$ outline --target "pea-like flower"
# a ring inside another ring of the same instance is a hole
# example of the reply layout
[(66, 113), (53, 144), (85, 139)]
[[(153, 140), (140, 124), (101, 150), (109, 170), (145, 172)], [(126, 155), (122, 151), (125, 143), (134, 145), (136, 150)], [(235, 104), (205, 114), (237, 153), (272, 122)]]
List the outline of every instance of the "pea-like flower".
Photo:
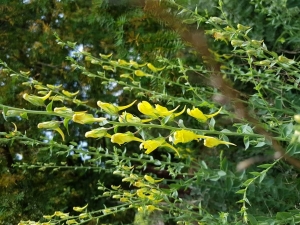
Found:
[(143, 142), (143, 140), (134, 136), (131, 132), (128, 132), (124, 133), (117, 133), (111, 136), (111, 141), (112, 143), (116, 143), (120, 145), (121, 145), (128, 142), (134, 141)]
[(219, 139), (212, 137), (207, 137), (204, 141), (204, 145), (207, 147), (211, 148), (219, 145), (220, 144), (225, 144), (237, 146), (235, 144), (228, 142), (219, 140)]
[(34, 105), (39, 106), (45, 106), (45, 105), (44, 101), (49, 98), (52, 92), (53, 91), (49, 91), (49, 93), (43, 97), (41, 97), (34, 95), (28, 95), (26, 92), (23, 96), (24, 99)]
[(152, 117), (157, 118), (158, 116), (156, 111), (149, 102), (145, 101), (142, 101), (142, 102), (138, 104), (138, 110), (145, 115)]
[(104, 111), (111, 115), (117, 115), (119, 111), (123, 110), (132, 106), (136, 101), (136, 100), (131, 103), (125, 106), (116, 106), (112, 104), (99, 101), (97, 103), (98, 106)]
[(43, 122), (38, 124), (38, 128), (43, 129), (47, 129), (57, 131), (61, 136), (63, 140), (64, 141), (65, 141), (65, 137), (63, 132), (59, 127), (61, 123), (60, 121), (46, 121), (48, 122)]
[(143, 120), (138, 117), (132, 115), (132, 114), (125, 112), (124, 111), (120, 117), (119, 115), (119, 122), (122, 123), (143, 123), (151, 121), (153, 119), (143, 119)]
[(174, 137), (173, 142), (175, 145), (179, 143), (186, 143), (190, 142), (194, 140), (206, 138), (207, 136), (202, 135), (198, 135), (191, 131), (185, 130), (179, 130), (181, 131), (177, 131), (174, 133)]
[(138, 110), (145, 115), (149, 116), (153, 118), (166, 117), (172, 115), (175, 117), (179, 116), (180, 115), (185, 111), (185, 106), (184, 108), (181, 112), (177, 113), (173, 113), (180, 107), (178, 106), (172, 110), (168, 110), (167, 108), (162, 106), (158, 104), (155, 105), (155, 109), (149, 102), (145, 101), (142, 101), (142, 102), (138, 104)]
[(72, 98), (76, 96), (79, 92), (79, 90), (76, 92), (72, 93), (68, 91), (64, 90), (62, 90), (62, 93), (66, 96)]
[(107, 129), (102, 127), (100, 128), (94, 129), (85, 133), (85, 137), (87, 138), (91, 137), (89, 138), (99, 138), (106, 137), (110, 138), (111, 136), (111, 135), (107, 133)]
[(156, 180), (150, 176), (149, 175), (145, 175), (144, 178), (146, 180), (150, 183), (153, 184), (158, 183), (164, 180), (164, 178), (157, 180)]
[(166, 147), (170, 148), (176, 152), (179, 157), (180, 155), (176, 148), (175, 148), (171, 145), (167, 143), (163, 137), (161, 137), (151, 140), (143, 141), (140, 145), (140, 149), (146, 149), (145, 153), (148, 154), (149, 154), (153, 151), (159, 147)]
[(86, 206), (80, 207), (73, 207), (73, 210), (77, 212), (81, 212), (87, 208), (88, 204), (84, 205)]
[(59, 114), (64, 117), (72, 117), (74, 115), (74, 111), (70, 108), (68, 108), (64, 106), (65, 107), (58, 107), (54, 108), (54, 112)]
[(164, 68), (165, 70), (165, 66), (161, 68), (158, 68), (154, 66), (150, 63), (147, 63), (147, 67), (153, 72), (155, 72), (155, 73), (163, 70)]
[(73, 121), (77, 123), (84, 124), (90, 124), (96, 122), (102, 122), (106, 120), (107, 119), (103, 117), (97, 118), (93, 117), (93, 115), (92, 114), (88, 114), (84, 112), (75, 112), (75, 113), (72, 118)]
[(203, 114), (203, 112), (197, 108), (193, 107), (193, 109), (192, 110), (188, 109), (187, 108), (187, 113), (191, 116), (195, 118), (199, 121), (202, 122), (206, 122), (208, 119), (213, 117), (220, 113), (220, 112), (222, 108), (221, 108), (215, 113), (209, 115)]

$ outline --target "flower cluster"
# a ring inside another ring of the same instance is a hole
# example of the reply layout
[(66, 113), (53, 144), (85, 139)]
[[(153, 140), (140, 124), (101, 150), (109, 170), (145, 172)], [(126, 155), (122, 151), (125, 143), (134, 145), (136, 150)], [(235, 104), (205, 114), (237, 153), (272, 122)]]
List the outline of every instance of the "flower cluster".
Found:
[[(140, 149), (144, 149), (146, 154), (153, 152), (156, 148), (163, 147), (168, 148), (174, 151), (179, 156), (180, 156), (179, 152), (172, 144), (168, 143), (164, 137), (160, 137), (148, 140), (144, 140), (135, 136), (132, 132), (120, 133), (116, 133), (112, 135), (107, 133), (107, 128), (100, 127), (87, 132), (84, 136), (94, 138), (100, 138), (105, 137), (110, 138), (111, 142), (121, 145), (130, 142), (135, 141), (140, 142)], [(186, 109), (185, 107), (180, 112), (176, 112), (180, 106), (170, 110), (158, 104), (156, 104), (154, 108), (148, 101), (143, 101), (138, 104), (138, 109), (141, 113), (150, 118), (146, 119), (141, 119), (127, 112), (123, 112), (118, 118), (120, 123), (140, 124), (152, 121), (153, 120), (169, 117), (173, 119), (184, 113)], [(169, 141), (175, 145), (179, 143), (187, 143), (196, 140), (204, 140), (204, 146), (211, 148), (221, 144), (230, 145), (235, 145), (235, 144), (225, 141), (220, 140), (214, 137), (197, 134), (189, 130), (182, 129), (176, 131), (171, 135), (169, 137)], [(96, 103), (103, 111), (111, 115), (118, 115), (119, 111), (126, 109), (132, 106), (137, 101), (135, 101), (128, 105), (124, 106), (116, 106), (112, 104), (99, 101)], [(221, 108), (215, 113), (207, 115), (203, 113), (200, 109), (193, 107), (193, 109), (187, 109), (187, 114), (201, 122), (205, 122), (209, 119), (219, 114), (221, 110)], [(91, 114), (87, 114), (83, 113), (75, 113), (73, 116), (73, 120), (78, 123), (101, 122), (106, 118), (94, 118)], [(85, 119), (78, 120), (77, 117), (84, 117)]]
[[(102, 137), (110, 138), (111, 142), (121, 145), (130, 142), (135, 141), (140, 142), (140, 149), (144, 149), (146, 154), (153, 152), (156, 148), (163, 147), (168, 148), (174, 151), (180, 157), (178, 150), (172, 145), (177, 145), (179, 143), (187, 143), (196, 140), (204, 140), (204, 146), (211, 148), (221, 144), (230, 145), (235, 145), (229, 142), (220, 140), (214, 137), (197, 134), (189, 130), (184, 129), (173, 132), (169, 136), (169, 140), (172, 144), (168, 143), (165, 137), (158, 137), (147, 141), (135, 136), (132, 132), (109, 134), (108, 132), (109, 128), (100, 127), (89, 131), (85, 133), (85, 137), (90, 138), (104, 138)], [(133, 106), (136, 102), (136, 100), (129, 104), (124, 106), (118, 106), (100, 101), (96, 104), (106, 113), (113, 116), (118, 116), (119, 122), (125, 124), (127, 123), (131, 125), (135, 123), (137, 128), (139, 124), (143, 124), (155, 120), (164, 120), (168, 122), (181, 115), (186, 111), (188, 115), (196, 119), (200, 122), (205, 122), (209, 119), (219, 114), (222, 108), (221, 108), (215, 113), (206, 115), (199, 109), (194, 107), (191, 109), (184, 107), (181, 111), (177, 111), (180, 106), (178, 106), (171, 110), (169, 110), (165, 107), (158, 104), (152, 105), (149, 102), (145, 101), (138, 103), (137, 108), (144, 116), (149, 117), (146, 119), (142, 119), (132, 114), (125, 111), (119, 116), (119, 112)], [(54, 108), (54, 113), (59, 116), (64, 117), (67, 122), (71, 120), (76, 123), (83, 124), (102, 123), (109, 124), (106, 117), (97, 117), (84, 111), (85, 112), (74, 112), (71, 108), (63, 107)], [(57, 131), (61, 136), (64, 141), (65, 139), (64, 133), (60, 128), (61, 121), (49, 121), (47, 122), (39, 123), (38, 128)], [(44, 97), (40, 97), (33, 95), (24, 94), (23, 98), (36, 106), (45, 106), (44, 101), (50, 97), (52, 91), (49, 91)], [(63, 90), (63, 94), (68, 97), (74, 97), (80, 92), (71, 93)], [(149, 64), (148, 66), (151, 70), (158, 69)], [(64, 125), (67, 127), (64, 120)]]

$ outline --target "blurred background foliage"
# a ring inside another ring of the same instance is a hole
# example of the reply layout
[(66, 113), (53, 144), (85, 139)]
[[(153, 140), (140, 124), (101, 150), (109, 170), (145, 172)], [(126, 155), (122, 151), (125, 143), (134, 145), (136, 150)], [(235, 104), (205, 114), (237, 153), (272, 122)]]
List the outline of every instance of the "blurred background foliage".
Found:
[[(123, 91), (119, 85), (104, 87), (78, 70), (73, 70), (65, 56), (70, 57), (91, 72), (96, 73), (97, 67), (75, 53), (83, 50), (93, 55), (113, 53), (113, 59), (135, 60), (140, 63), (151, 62), (159, 67), (165, 64), (165, 58), (174, 63), (180, 59), (184, 65), (196, 67), (202, 64), (193, 48), (181, 40), (179, 34), (170, 28), (163, 22), (144, 12), (142, 3), (138, 1), (90, 0), (41, 0), (37, 1), (31, 0), (2, 0), (0, 4), (0, 59), (8, 63), (9, 67), (14, 70), (30, 71), (34, 79), (45, 84), (62, 84), (65, 90), (80, 91), (79, 99), (88, 101), (89, 109), (98, 112), (96, 104), (98, 100), (126, 105), (136, 98), (136, 93)], [(91, 200), (97, 196), (97, 180), (104, 180), (107, 185), (118, 184), (120, 178), (104, 172), (100, 169), (91, 170), (87, 168), (91, 163), (79, 155), (73, 155), (54, 157), (47, 151), (42, 151), (36, 147), (0, 140), (0, 168), (1, 172), (0, 191), (0, 224), (16, 224), (22, 219), (38, 220), (45, 214), (51, 214), (55, 211), (70, 211), (74, 205), (84, 205), (88, 202), (91, 210), (115, 204), (104, 199)], [(249, 102), (249, 109), (265, 123), (275, 135), (282, 138), (291, 134), (292, 130), (290, 125), (292, 116), (299, 113), (299, 89), (295, 82), (297, 76), (293, 73), (282, 72), (281, 68), (262, 72), (263, 69), (255, 68), (256, 78), (249, 74), (244, 52), (234, 52), (232, 46), (207, 34), (211, 50), (221, 62), (227, 65), (226, 75), (233, 83), (234, 87), (244, 93), (245, 101)], [(219, 1), (188, 0), (179, 0), (175, 3), (200, 14), (204, 20), (196, 23), (200, 29), (212, 29), (211, 24), (207, 23), (210, 17), (226, 17), (228, 23), (234, 27), (239, 23), (253, 28), (248, 35), (254, 40), (263, 40), (269, 50), (279, 55), (283, 54), (292, 59), (299, 60), (300, 3), (295, 0), (268, 0), (264, 1), (254, 0), (241, 1), (235, 0), (224, 0), (222, 11), (218, 9)], [(268, 145), (257, 147), (249, 144), (249, 140), (236, 137), (234, 143), (239, 143), (240, 148), (224, 152), (225, 158), (223, 165), (232, 177), (215, 182), (200, 177), (197, 184), (190, 193), (190, 198), (203, 198), (203, 206), (212, 214), (238, 209), (233, 203), (239, 200), (234, 191), (238, 190), (240, 183), (239, 176), (246, 180), (249, 174), (235, 175), (235, 165), (239, 161), (252, 156), (273, 153)], [(248, 195), (249, 201), (256, 206), (251, 208), (250, 213), (258, 215), (273, 215), (280, 211), (290, 210), (299, 206), (299, 187), (298, 174), (283, 162), (276, 165), (261, 184), (251, 186)], [(21, 98), (24, 93), (36, 94), (37, 90), (25, 85), (19, 85), (23, 80), (10, 76), (4, 70), (0, 70), (0, 103), (21, 108), (28, 108), (32, 106)], [(0, 117), (0, 132), (8, 132), (14, 129), (11, 122), (17, 123), (19, 131), (24, 132), (29, 136), (42, 138), (46, 135), (36, 128), (36, 123), (50, 119), (33, 115), (24, 123), (15, 118), (11, 118), (7, 121)], [(219, 168), (219, 152), (206, 150), (196, 142), (189, 146), (196, 164), (191, 169), (195, 171), (200, 167), (197, 163), (203, 160), (213, 169)], [(209, 112), (215, 90), (207, 86), (210, 78), (201, 76), (195, 69), (188, 72), (190, 82), (203, 88), (202, 105)], [(88, 126), (70, 126), (70, 132), (75, 136), (66, 136), (66, 143), (81, 143), (80, 148), (104, 146), (111, 147), (104, 139), (82, 143), (84, 133), (92, 128)], [(55, 171), (50, 169), (14, 167), (17, 162), (35, 164), (40, 162), (58, 164), (62, 162), (71, 168)], [(216, 123), (216, 129), (220, 130), (225, 129), (232, 130), (232, 120), (225, 114)], [(120, 215), (116, 217), (108, 218), (106, 222), (113, 218), (115, 224), (132, 223), (133, 212), (129, 212), (131, 217)], [(152, 89), (161, 91), (159, 80), (142, 79), (143, 85)], [(76, 42), (75, 49), (58, 46), (54, 32), (64, 41)], [(201, 127), (189, 118), (185, 118), (186, 125), (202, 129), (209, 129), (208, 124)], [(182, 94), (182, 89), (170, 87), (167, 91), (173, 96), (179, 98)], [(166, 79), (176, 80), (180, 76), (175, 69), (164, 75)], [(169, 0), (170, 12), (178, 13), (179, 9)], [(167, 100), (153, 99), (153, 103), (167, 104)], [(84, 106), (78, 105), (76, 111), (85, 110)], [(143, 101), (152, 96), (146, 92)], [(115, 78), (116, 74), (110, 73), (111, 78)], [(273, 79), (269, 79), (273, 74), (278, 75)], [(155, 157), (160, 157), (158, 152), (154, 152)], [(285, 147), (294, 148), (284, 142)], [(170, 218), (169, 225), (175, 222)], [(54, 140), (60, 139), (56, 134)], [(126, 146), (131, 151), (131, 145)]]

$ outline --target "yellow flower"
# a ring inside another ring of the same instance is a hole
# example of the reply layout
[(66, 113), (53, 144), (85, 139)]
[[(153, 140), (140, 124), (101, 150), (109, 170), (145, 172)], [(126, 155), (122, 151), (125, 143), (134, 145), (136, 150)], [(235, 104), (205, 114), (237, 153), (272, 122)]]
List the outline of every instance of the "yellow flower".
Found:
[(207, 147), (211, 148), (216, 146), (220, 144), (227, 144), (236, 146), (235, 144), (228, 142), (219, 140), (219, 139), (212, 137), (206, 137), (204, 141), (204, 145)]
[(49, 91), (49, 93), (43, 97), (39, 97), (34, 95), (28, 95), (26, 92), (23, 96), (24, 99), (34, 105), (39, 106), (45, 106), (44, 101), (49, 98), (52, 92), (53, 91)]
[(153, 118), (164, 117), (171, 116), (169, 115), (174, 115), (174, 117), (181, 115), (185, 110), (185, 106), (184, 108), (181, 112), (174, 114), (173, 113), (177, 110), (179, 106), (172, 110), (168, 110), (167, 108), (162, 106), (158, 104), (155, 105), (155, 109), (149, 102), (145, 101), (142, 101), (142, 102), (138, 104), (138, 110), (145, 115), (147, 115)]
[(62, 93), (66, 96), (71, 98), (76, 96), (79, 92), (79, 90), (76, 92), (72, 93), (65, 90), (62, 90)]
[(157, 180), (156, 180), (150, 176), (149, 175), (145, 175), (144, 178), (146, 180), (150, 183), (153, 184), (161, 182), (164, 178)]
[(147, 211), (151, 212), (155, 210), (160, 210), (161, 211), (163, 210), (152, 205), (147, 205), (146, 207)]
[(78, 224), (78, 222), (74, 219), (70, 219), (72, 220), (67, 220), (66, 223), (67, 225), (74, 224)]
[(136, 193), (138, 197), (142, 198), (146, 198), (147, 197), (144, 193), (145, 189), (147, 191), (145, 188), (141, 188), (137, 190)]
[(61, 96), (51, 96), (49, 99), (53, 101), (59, 101), (63, 102), (65, 99), (65, 97)]
[(102, 101), (98, 101), (97, 104), (101, 109), (109, 114), (114, 115), (118, 114), (119, 111), (123, 110), (132, 106), (136, 101), (136, 100), (132, 102), (132, 103), (125, 106), (114, 106), (113, 104), (101, 102)]
[(175, 151), (178, 155), (179, 156), (180, 156), (176, 148), (175, 148), (171, 145), (167, 143), (163, 137), (161, 137), (151, 140), (149, 140), (145, 141), (140, 144), (140, 149), (146, 149), (145, 153), (148, 154), (149, 154), (157, 148), (160, 147), (166, 147), (170, 148)]
[(148, 76), (153, 76), (151, 75), (146, 73), (141, 70), (136, 70), (135, 69), (134, 74), (139, 77)]
[(58, 85), (53, 85), (47, 84), (46, 86), (50, 89), (54, 90), (58, 89), (62, 87), (62, 84)]
[(161, 116), (168, 116), (172, 114), (173, 112), (177, 110), (179, 106), (178, 106), (174, 109), (169, 111), (167, 108), (162, 106), (158, 104), (154, 105), (156, 106), (155, 109), (158, 115), (159, 114)]
[(69, 217), (69, 213), (64, 213), (60, 211), (55, 211), (54, 216), (60, 217), (61, 219), (65, 219)]
[(65, 107), (58, 107), (54, 108), (54, 112), (60, 114), (64, 117), (72, 117), (74, 113), (72, 109), (70, 108), (68, 108), (64, 106)]
[(6, 112), (6, 116), (9, 117), (20, 116), (20, 117), (28, 119), (28, 117), (26, 112), (22, 112), (17, 110), (9, 110)]
[(73, 207), (73, 210), (77, 212), (81, 212), (85, 209), (87, 208), (88, 204), (84, 205), (86, 206), (80, 207)]
[(48, 129), (57, 131), (61, 136), (63, 140), (64, 141), (65, 141), (65, 137), (63, 132), (59, 127), (61, 122), (57, 121), (46, 121), (48, 122), (43, 122), (38, 124), (38, 128), (43, 129)]
[(208, 119), (213, 117), (220, 113), (220, 112), (222, 108), (219, 109), (216, 113), (208, 115), (205, 114), (204, 115), (202, 111), (197, 108), (193, 107), (193, 109), (192, 110), (188, 109), (187, 108), (187, 113), (191, 116), (197, 119), (198, 121), (202, 122), (206, 122)]
[(154, 109), (150, 103), (146, 101), (142, 101), (142, 102), (138, 104), (138, 110), (145, 115), (147, 115), (151, 117), (157, 118), (158, 117), (157, 114), (156, 110)]
[(94, 129), (85, 133), (85, 137), (87, 138), (91, 137), (92, 138), (96, 138), (109, 137), (110, 139), (111, 135), (107, 133), (107, 129), (101, 127), (101, 128)]
[(152, 120), (153, 119), (146, 119), (142, 120), (138, 117), (136, 117), (129, 113), (125, 112), (124, 111), (120, 117), (119, 115), (119, 122), (122, 123), (139, 123), (148, 122)]
[(162, 71), (165, 67), (165, 66), (161, 68), (157, 68), (150, 63), (148, 63), (147, 66), (151, 71), (157, 73), (155, 72)]
[(143, 142), (143, 140), (134, 136), (131, 132), (127, 132), (125, 133), (117, 133), (111, 136), (111, 141), (112, 143), (116, 143), (120, 145), (128, 142), (135, 141)]
[(84, 124), (90, 124), (96, 122), (102, 122), (106, 120), (106, 118), (102, 117), (98, 118), (94, 118), (92, 114), (88, 114), (84, 112), (75, 112), (75, 113), (72, 118), (73, 121), (77, 123)]
[(204, 138), (208, 137), (203, 135), (198, 135), (191, 131), (185, 130), (179, 130), (181, 131), (177, 131), (174, 133), (174, 137), (173, 141), (175, 145), (178, 143), (184, 143), (191, 142), (191, 141), (203, 138)]

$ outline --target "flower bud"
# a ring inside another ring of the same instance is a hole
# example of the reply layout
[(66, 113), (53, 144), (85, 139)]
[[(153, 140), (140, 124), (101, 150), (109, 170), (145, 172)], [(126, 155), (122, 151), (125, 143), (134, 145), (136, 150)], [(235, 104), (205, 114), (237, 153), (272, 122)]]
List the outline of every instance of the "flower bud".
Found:
[(107, 119), (103, 117), (97, 118), (93, 117), (93, 115), (92, 114), (88, 114), (84, 112), (75, 112), (75, 113), (72, 118), (73, 121), (77, 123), (84, 124), (90, 124), (96, 122), (102, 122), (106, 120)]
[(44, 101), (49, 98), (52, 92), (50, 90), (49, 93), (43, 97), (39, 97), (34, 95), (28, 95), (26, 92), (23, 96), (24, 99), (34, 105), (39, 106), (45, 106)]
[(43, 122), (38, 124), (38, 128), (43, 129), (55, 129), (59, 127), (60, 126), (60, 122), (58, 121), (46, 121), (48, 122)]
[(70, 108), (68, 108), (64, 106), (65, 107), (58, 107), (54, 108), (54, 112), (60, 114), (64, 117), (72, 117), (74, 113), (72, 109)]
[(85, 137), (87, 138), (91, 137), (89, 138), (95, 138), (110, 137), (110, 136), (111, 135), (107, 134), (107, 129), (101, 127), (101, 128), (94, 129), (85, 133)]

